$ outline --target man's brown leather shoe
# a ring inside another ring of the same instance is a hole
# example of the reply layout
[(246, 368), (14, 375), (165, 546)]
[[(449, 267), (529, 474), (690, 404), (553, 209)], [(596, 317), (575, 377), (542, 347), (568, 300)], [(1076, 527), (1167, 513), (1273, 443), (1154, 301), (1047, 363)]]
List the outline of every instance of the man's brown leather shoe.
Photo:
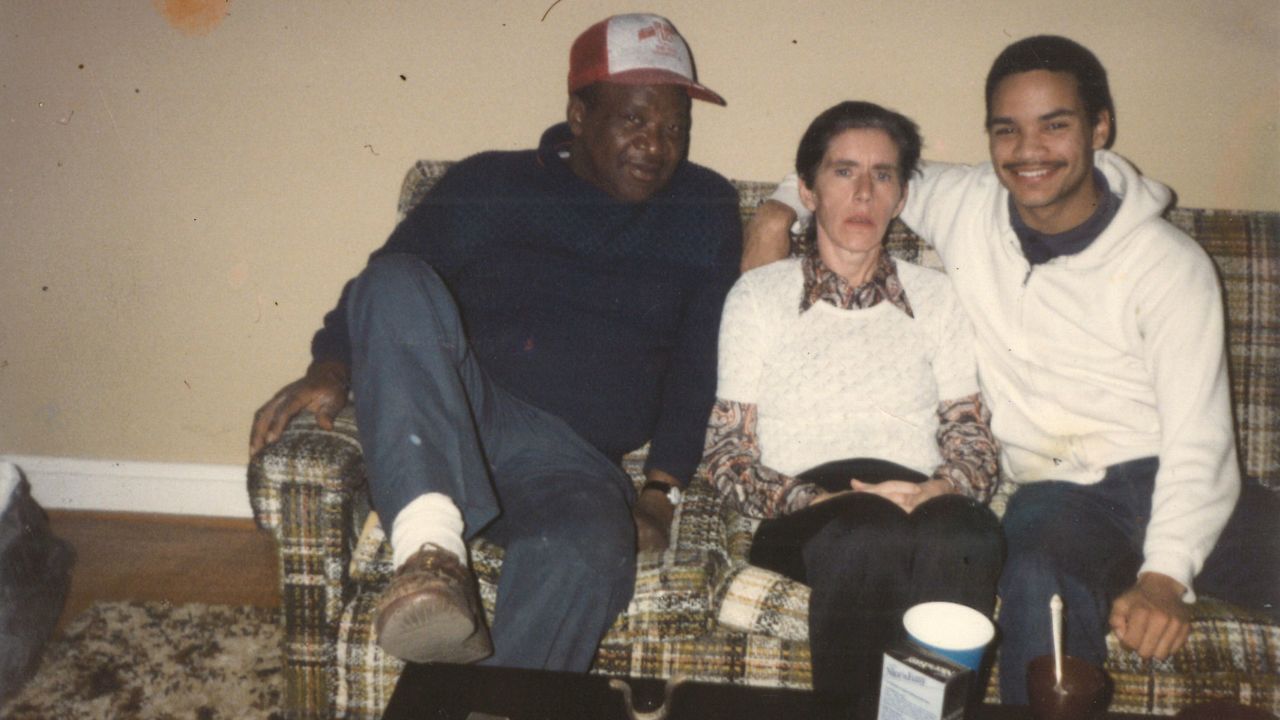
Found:
[(492, 655), (492, 644), (486, 627), (473, 573), (452, 553), (430, 543), (412, 555), (396, 573), (379, 601), (375, 621), (377, 642), (386, 653), (401, 659), (420, 663), (429, 662), (470, 663)]

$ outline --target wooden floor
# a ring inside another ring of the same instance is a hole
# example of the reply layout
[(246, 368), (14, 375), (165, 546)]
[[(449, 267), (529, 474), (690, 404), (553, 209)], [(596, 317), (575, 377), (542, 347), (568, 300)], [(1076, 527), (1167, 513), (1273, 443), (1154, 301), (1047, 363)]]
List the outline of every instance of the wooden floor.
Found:
[(55, 534), (73, 544), (77, 553), (70, 594), (59, 624), (60, 628), (96, 600), (167, 600), (174, 603), (245, 604), (277, 608), (280, 603), (277, 559), (274, 540), (248, 519), (56, 510), (47, 511)]

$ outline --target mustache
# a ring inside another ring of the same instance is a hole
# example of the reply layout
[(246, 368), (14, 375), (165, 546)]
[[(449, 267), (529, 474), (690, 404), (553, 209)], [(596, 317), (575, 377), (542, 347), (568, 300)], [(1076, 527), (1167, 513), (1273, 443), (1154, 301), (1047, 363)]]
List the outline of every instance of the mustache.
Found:
[(1067, 166), (1066, 161), (1053, 161), (1049, 162), (1039, 161), (1017, 161), (1002, 164), (1001, 168), (1010, 172), (1015, 172), (1027, 168), (1032, 168), (1047, 167), (1056, 169)]

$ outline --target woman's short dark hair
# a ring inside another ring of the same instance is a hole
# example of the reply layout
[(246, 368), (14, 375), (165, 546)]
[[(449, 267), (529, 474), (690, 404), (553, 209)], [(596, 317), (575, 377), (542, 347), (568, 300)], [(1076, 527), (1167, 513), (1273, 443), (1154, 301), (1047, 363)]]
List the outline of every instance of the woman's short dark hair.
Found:
[(922, 146), (922, 139), (916, 124), (904, 115), (867, 101), (844, 101), (826, 110), (814, 119), (802, 137), (796, 154), (795, 170), (806, 186), (813, 188), (817, 172), (832, 140), (845, 131), (853, 129), (879, 129), (886, 133), (898, 148), (898, 170), (901, 183), (904, 187), (911, 176), (917, 172)]
[(1082, 103), (1090, 121), (1096, 125), (1103, 110), (1107, 111), (1111, 119), (1111, 130), (1104, 147), (1110, 148), (1114, 142), (1116, 115), (1105, 68), (1094, 54), (1082, 45), (1065, 37), (1050, 35), (1037, 35), (1015, 42), (1004, 49), (993, 63), (986, 80), (985, 89), (986, 111), (986, 127), (990, 129), (993, 96), (996, 88), (1003, 79), (1011, 75), (1036, 70), (1068, 73), (1075, 78)]

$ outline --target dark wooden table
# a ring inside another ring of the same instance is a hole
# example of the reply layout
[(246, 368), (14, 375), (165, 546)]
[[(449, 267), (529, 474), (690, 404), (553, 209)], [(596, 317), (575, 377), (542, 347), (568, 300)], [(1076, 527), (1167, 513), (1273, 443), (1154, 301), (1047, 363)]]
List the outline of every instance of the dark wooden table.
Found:
[[(597, 675), (442, 664), (409, 664), (405, 668), (384, 715), (384, 720), (465, 720), (472, 711), (510, 720), (629, 720), (623, 693), (610, 683), (624, 680)], [(667, 720), (804, 720), (814, 714), (811, 692), (710, 683), (681, 683), (669, 697)], [(624, 683), (631, 688), (632, 702), (638, 713), (652, 712), (662, 705), (666, 683), (662, 680), (626, 678)], [(968, 720), (1030, 720), (1029, 708), (982, 704), (969, 713)], [(1139, 719), (1147, 716), (1123, 714), (1107, 714), (1113, 720)]]

